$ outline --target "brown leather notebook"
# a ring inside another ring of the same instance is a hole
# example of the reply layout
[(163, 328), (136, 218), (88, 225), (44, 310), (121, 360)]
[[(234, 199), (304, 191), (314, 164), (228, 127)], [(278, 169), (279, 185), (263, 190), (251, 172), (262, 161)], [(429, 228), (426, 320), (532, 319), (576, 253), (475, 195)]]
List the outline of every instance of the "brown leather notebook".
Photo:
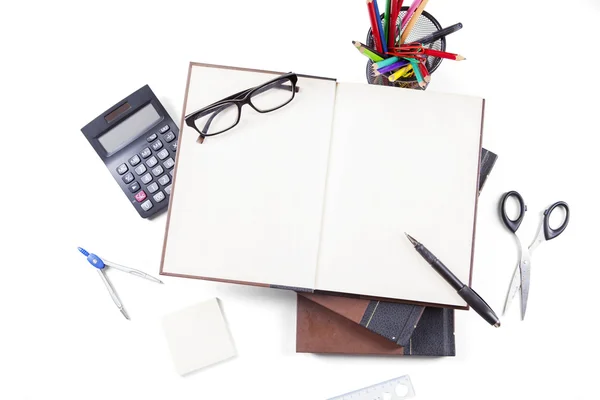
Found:
[(426, 307), (420, 321), (411, 338), (406, 346), (399, 346), (394, 343), (356, 323), (304, 297), (299, 295), (297, 306), (297, 328), (296, 351), (300, 353), (319, 353), (405, 356), (410, 355), (433, 356), (455, 356), (454, 326), (454, 310), (450, 309)]

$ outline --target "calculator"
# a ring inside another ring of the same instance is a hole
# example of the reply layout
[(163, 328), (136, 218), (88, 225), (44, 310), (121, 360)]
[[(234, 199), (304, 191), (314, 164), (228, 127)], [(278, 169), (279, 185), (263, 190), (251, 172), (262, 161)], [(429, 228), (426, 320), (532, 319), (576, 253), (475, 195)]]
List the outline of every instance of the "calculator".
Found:
[(179, 130), (149, 86), (145, 85), (101, 114), (81, 129), (82, 132), (108, 169), (140, 216), (144, 218), (152, 217), (167, 208), (171, 192)]

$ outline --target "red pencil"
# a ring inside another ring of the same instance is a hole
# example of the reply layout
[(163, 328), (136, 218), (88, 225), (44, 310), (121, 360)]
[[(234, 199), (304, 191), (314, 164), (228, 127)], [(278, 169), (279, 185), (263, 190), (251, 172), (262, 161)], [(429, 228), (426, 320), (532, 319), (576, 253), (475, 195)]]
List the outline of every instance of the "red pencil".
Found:
[(461, 60), (465, 60), (466, 58), (460, 55), (436, 50), (433, 49), (423, 48), (422, 52), (427, 55), (430, 56), (438, 57), (443, 58), (460, 61)]
[(423, 78), (423, 80), (427, 83), (429, 83), (431, 79), (431, 77), (427, 69), (425, 64), (425, 60), (418, 60), (419, 69)]
[(373, 0), (367, 0), (367, 5), (371, 24), (371, 28), (372, 34), (374, 40), (376, 51), (383, 52), (383, 46), (381, 40), (381, 34), (379, 31), (377, 20), (380, 16), (376, 15), (373, 3)]
[(388, 31), (389, 36), (388, 39), (388, 48), (395, 47), (396, 38), (397, 34), (397, 23), (403, 2), (403, 0), (392, 0), (392, 3), (390, 15), (390, 28)]

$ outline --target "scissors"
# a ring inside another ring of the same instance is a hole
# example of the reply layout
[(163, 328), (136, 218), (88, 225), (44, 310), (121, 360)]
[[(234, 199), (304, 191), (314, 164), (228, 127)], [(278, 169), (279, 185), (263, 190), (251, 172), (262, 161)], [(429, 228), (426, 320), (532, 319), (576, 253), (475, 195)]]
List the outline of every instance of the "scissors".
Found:
[(162, 284), (163, 282), (141, 271), (114, 263), (101, 258), (93, 253), (89, 253), (84, 249), (78, 246), (78, 250), (85, 256), (86, 256), (89, 263), (96, 268), (107, 289), (113, 300), (125, 318), (129, 320), (130, 319), (121, 302), (116, 292), (112, 286), (105, 273), (106, 267), (111, 267), (118, 270), (132, 274), (132, 275), (147, 279)]
[[(503, 314), (505, 313), (516, 294), (520, 289), (521, 297), (521, 319), (523, 320), (526, 312), (530, 283), (531, 259), (531, 254), (542, 242), (554, 239), (560, 235), (566, 228), (569, 221), (570, 213), (568, 205), (563, 201), (559, 201), (549, 206), (543, 213), (543, 217), (540, 223), (536, 237), (529, 247), (524, 247), (516, 233), (524, 218), (527, 207), (524, 202), (523, 198), (517, 191), (509, 191), (503, 195), (500, 204), (502, 221), (507, 228), (515, 234), (519, 247), (520, 258), (512, 278), (509, 288), (508, 294), (505, 302)], [(565, 218), (561, 225), (556, 229), (550, 228), (550, 217), (553, 211), (559, 207), (565, 209)], [(508, 216), (506, 210), (506, 201), (513, 196), (519, 202), (519, 214), (515, 220), (511, 220)]]

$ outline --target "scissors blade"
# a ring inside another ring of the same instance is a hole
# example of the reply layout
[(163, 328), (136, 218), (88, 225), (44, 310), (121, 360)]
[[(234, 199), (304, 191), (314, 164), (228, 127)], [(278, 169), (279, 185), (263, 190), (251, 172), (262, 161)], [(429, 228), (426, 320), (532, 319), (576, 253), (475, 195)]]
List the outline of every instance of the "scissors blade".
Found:
[(530, 278), (531, 264), (529, 251), (524, 251), (522, 259), (520, 263), (520, 270), (521, 292), (521, 320), (524, 320), (524, 318), (527, 306), (529, 292), (530, 282)]
[(506, 298), (504, 307), (503, 314), (504, 315), (508, 309), (512, 301), (520, 289), (521, 283), (520, 266), (518, 263), (513, 274), (513, 277), (510, 284), (508, 293)]

